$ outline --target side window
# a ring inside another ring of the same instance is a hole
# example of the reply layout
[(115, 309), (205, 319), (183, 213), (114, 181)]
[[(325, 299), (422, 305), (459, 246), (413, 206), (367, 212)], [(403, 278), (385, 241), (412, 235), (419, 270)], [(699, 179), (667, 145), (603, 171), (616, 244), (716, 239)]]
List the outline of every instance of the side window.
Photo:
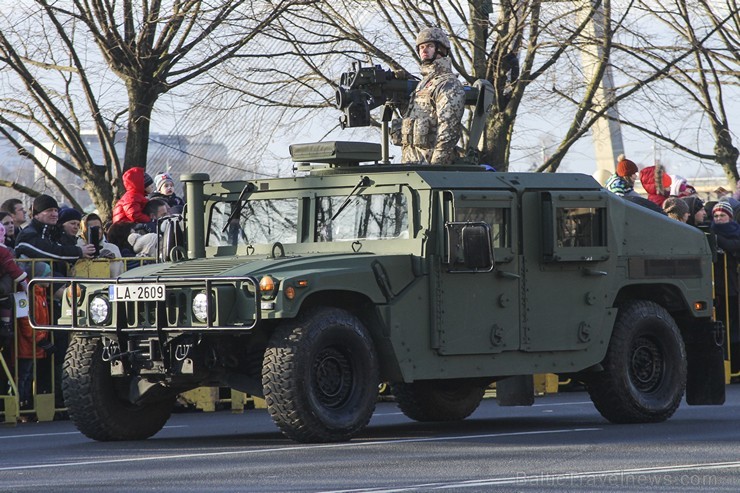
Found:
[(544, 262), (593, 261), (601, 261), (609, 258), (607, 200), (603, 192), (580, 192), (576, 194), (542, 192), (542, 215), (543, 252)]
[(604, 223), (606, 208), (582, 207), (558, 207), (556, 211), (557, 234), (556, 239), (558, 247), (584, 247), (607, 246)]
[(485, 223), (490, 227), (493, 248), (506, 248), (510, 246), (510, 240), (508, 232), (510, 209), (501, 207), (463, 206), (455, 208), (455, 222), (474, 223), (478, 222)]

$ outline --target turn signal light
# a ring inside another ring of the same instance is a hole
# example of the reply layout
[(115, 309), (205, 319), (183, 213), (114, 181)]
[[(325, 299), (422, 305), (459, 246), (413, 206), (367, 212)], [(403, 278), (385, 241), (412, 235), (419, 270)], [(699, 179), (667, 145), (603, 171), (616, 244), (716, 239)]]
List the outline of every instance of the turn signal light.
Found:
[(292, 300), (295, 299), (296, 291), (295, 293), (295, 288), (291, 286), (289, 286), (284, 289), (285, 296), (288, 300)]

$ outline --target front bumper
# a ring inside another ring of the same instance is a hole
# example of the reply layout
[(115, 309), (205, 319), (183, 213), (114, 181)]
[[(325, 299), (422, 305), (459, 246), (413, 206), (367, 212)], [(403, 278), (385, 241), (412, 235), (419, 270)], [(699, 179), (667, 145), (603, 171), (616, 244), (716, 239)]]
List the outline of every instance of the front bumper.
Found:
[[(248, 332), (255, 328), (263, 318), (263, 309), (258, 279), (251, 276), (225, 277), (159, 277), (104, 279), (88, 278), (36, 278), (29, 283), (29, 292), (33, 292), (34, 284), (57, 286), (61, 283), (69, 284), (63, 295), (61, 315), (56, 325), (38, 324), (33, 311), (34, 303), (30, 303), (29, 317), (32, 325), (36, 329), (76, 331), (101, 333), (112, 332), (202, 332)], [(165, 285), (164, 301), (111, 301), (109, 291), (111, 286), (121, 285), (154, 284)], [(108, 304), (108, 316), (96, 324), (91, 317), (90, 302), (95, 298), (105, 300)], [(198, 321), (193, 312), (193, 298), (199, 293), (206, 293), (206, 318)]]

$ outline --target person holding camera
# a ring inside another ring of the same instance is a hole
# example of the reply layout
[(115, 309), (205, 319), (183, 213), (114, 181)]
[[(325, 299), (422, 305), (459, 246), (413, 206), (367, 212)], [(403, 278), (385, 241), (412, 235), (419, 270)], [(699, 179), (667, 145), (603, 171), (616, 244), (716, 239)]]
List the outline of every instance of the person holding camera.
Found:
[(67, 275), (67, 262), (74, 262), (80, 258), (92, 258), (96, 248), (92, 245), (77, 246), (76, 242), (70, 245), (61, 243), (61, 230), (57, 225), (59, 218), (59, 206), (56, 200), (48, 195), (42, 194), (34, 199), (32, 211), (32, 219), (29, 225), (24, 228), (16, 238), (16, 254), (17, 258), (42, 259), (49, 259), (54, 262), (53, 271), (62, 275)]

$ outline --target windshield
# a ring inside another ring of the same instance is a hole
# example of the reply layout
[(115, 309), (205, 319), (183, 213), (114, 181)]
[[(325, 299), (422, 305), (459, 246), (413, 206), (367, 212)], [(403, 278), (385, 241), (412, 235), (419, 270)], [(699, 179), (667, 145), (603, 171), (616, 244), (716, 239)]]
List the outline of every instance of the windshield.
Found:
[(357, 240), (376, 240), (400, 238), (408, 238), (408, 212), (407, 199), (402, 192), (384, 194), (354, 195), (338, 215), (339, 208), (347, 199), (347, 195), (325, 196), (315, 196), (315, 213), (312, 221), (306, 221), (310, 201), (305, 199), (285, 198), (257, 199), (258, 194), (253, 194), (250, 199), (244, 202), (240, 214), (226, 226), (236, 202), (217, 202), (212, 209), (208, 238), (208, 246), (231, 246), (280, 243), (287, 244), (301, 242), (300, 238), (307, 238), (311, 241), (322, 242)]
[(403, 237), (408, 237), (408, 210), (406, 198), (401, 192), (391, 194), (355, 195), (337, 215), (339, 208), (347, 198), (339, 196), (317, 197), (315, 229), (316, 241), (324, 242), (363, 239), (367, 240), (388, 239)]
[(218, 246), (235, 245), (283, 243), (296, 243), (298, 236), (298, 200), (294, 198), (284, 199), (250, 200), (245, 202), (239, 216), (233, 220), (225, 227), (232, 212), (232, 207), (236, 206), (236, 202), (219, 202), (213, 207), (209, 235), (208, 245)]

